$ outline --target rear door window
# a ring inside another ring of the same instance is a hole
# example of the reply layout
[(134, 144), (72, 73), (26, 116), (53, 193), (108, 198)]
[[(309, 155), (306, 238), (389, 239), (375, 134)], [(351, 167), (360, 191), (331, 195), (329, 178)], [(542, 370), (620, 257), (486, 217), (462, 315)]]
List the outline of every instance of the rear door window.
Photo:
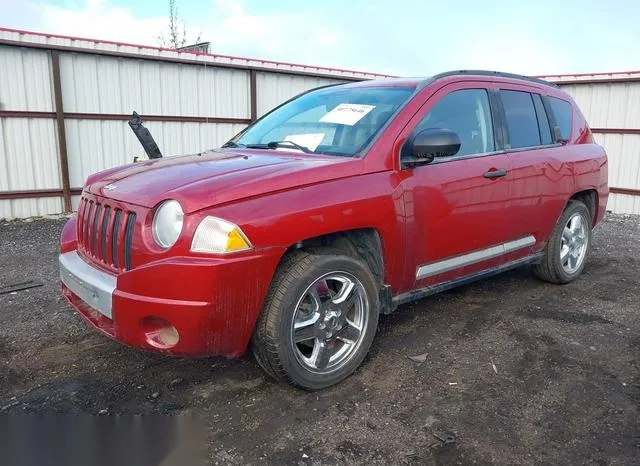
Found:
[(527, 92), (507, 90), (501, 90), (500, 93), (502, 99), (506, 120), (510, 146), (513, 149), (538, 146), (541, 145), (541, 139), (536, 112), (531, 94)]
[(561, 136), (563, 140), (569, 140), (571, 132), (572, 120), (572, 108), (570, 103), (566, 101), (553, 97), (549, 97), (548, 100), (556, 122), (560, 129)]
[(548, 118), (540, 94), (532, 94), (539, 128), (540, 133), (541, 141), (543, 145), (550, 144), (552, 143), (552, 138), (551, 131)]

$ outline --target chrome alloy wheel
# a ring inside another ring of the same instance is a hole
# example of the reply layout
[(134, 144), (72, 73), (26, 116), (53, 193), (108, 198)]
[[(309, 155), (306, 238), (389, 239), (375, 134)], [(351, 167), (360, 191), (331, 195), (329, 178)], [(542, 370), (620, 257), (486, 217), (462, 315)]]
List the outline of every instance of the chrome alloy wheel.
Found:
[(588, 227), (587, 222), (581, 213), (578, 212), (570, 217), (564, 228), (561, 239), (560, 260), (563, 268), (566, 273), (571, 274), (575, 273), (581, 266), (585, 258), (588, 246)]
[(292, 336), (291, 340), (295, 356), (299, 363), (309, 371), (324, 374), (333, 372), (348, 362), (356, 352), (363, 339), (369, 316), (369, 303), (363, 284), (354, 276), (345, 272), (331, 272), (320, 277), (306, 289), (296, 304), (291, 328)]

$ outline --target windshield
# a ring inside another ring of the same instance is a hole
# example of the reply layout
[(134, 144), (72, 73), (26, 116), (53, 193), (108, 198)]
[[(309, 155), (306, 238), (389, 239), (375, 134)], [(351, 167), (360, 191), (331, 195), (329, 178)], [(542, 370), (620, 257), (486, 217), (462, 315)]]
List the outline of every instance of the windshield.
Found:
[(272, 112), (238, 135), (222, 147), (238, 147), (293, 150), (343, 156), (353, 156), (365, 147), (377, 134), (394, 113), (410, 96), (415, 87), (329, 87), (309, 92), (289, 102)]

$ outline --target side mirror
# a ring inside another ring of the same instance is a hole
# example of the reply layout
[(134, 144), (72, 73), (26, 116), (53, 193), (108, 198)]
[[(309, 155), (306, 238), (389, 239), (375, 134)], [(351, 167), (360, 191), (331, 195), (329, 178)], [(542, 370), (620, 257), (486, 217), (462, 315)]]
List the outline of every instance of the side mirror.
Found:
[(447, 129), (433, 128), (420, 131), (413, 139), (410, 143), (410, 153), (408, 157), (403, 157), (402, 162), (404, 166), (409, 167), (419, 166), (430, 163), (437, 157), (446, 157), (455, 155), (459, 150), (461, 145), (461, 141), (458, 135), (454, 132)]

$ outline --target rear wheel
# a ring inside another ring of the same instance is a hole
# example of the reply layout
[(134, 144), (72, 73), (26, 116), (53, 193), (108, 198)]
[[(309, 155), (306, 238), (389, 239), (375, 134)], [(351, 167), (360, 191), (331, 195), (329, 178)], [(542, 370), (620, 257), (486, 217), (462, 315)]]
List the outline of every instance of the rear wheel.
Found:
[(568, 283), (574, 280), (582, 273), (591, 246), (592, 222), (590, 212), (582, 202), (572, 200), (565, 209), (558, 222), (544, 250), (544, 254), (540, 263), (534, 266), (533, 270), (536, 276), (546, 281), (554, 283)]
[(332, 251), (326, 254), (321, 253), (293, 252), (279, 267), (257, 324), (252, 343), (252, 349), (257, 360), (267, 373), (279, 379), (300, 387), (311, 390), (321, 389), (339, 382), (355, 371), (365, 358), (376, 332), (379, 306), (377, 289), (374, 278), (366, 265), (355, 259)]

